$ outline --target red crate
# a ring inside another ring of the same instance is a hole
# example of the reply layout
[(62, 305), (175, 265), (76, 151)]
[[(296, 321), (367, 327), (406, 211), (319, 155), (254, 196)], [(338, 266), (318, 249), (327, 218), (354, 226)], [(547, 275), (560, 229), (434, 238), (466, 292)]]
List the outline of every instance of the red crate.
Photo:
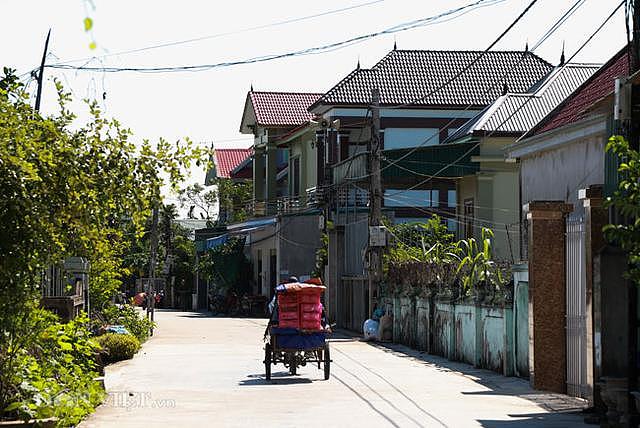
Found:
[(277, 295), (278, 301), (278, 305), (281, 306), (289, 305), (294, 304), (292, 305), (297, 305), (299, 301), (297, 293), (282, 293)]
[(321, 331), (322, 327), (320, 322), (319, 320), (317, 321), (301, 321), (300, 326), (301, 329), (304, 330)]
[(320, 304), (306, 303), (301, 303), (300, 306), (300, 310), (303, 312), (322, 312), (322, 307)]
[(285, 320), (279, 321), (278, 326), (278, 327), (283, 328), (293, 328), (298, 329), (300, 328), (300, 324), (298, 320), (297, 319), (295, 320)]
[(320, 321), (321, 319), (321, 313), (317, 312), (303, 312), (300, 317), (301, 321)]

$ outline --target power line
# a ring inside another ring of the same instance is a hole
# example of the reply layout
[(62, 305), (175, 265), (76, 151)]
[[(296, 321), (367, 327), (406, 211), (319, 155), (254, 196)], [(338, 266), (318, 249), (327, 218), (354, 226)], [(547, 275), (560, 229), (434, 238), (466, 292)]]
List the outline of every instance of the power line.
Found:
[[(434, 134), (417, 146), (413, 148), (399, 158), (388, 163), (382, 170), (396, 166), (402, 161), (435, 138), (439, 134)], [(620, 7), (619, 5), (606, 20), (601, 25), (565, 63), (562, 67), (566, 67), (571, 61), (600, 30), (616, 12)], [(453, 162), (449, 164), (435, 174), (430, 178), (435, 178), (446, 169), (454, 165), (468, 155), (479, 146), (480, 142), (478, 142), (460, 157)], [(572, 14), (572, 11), (576, 5), (581, 6), (585, 1), (579, 0), (556, 21), (556, 23), (562, 20), (566, 22), (565, 16)], [(515, 114), (528, 104), (532, 98), (529, 98), (506, 119), (499, 125), (501, 126)], [(513, 71), (520, 63), (524, 56), (513, 67), (506, 72), (503, 78)], [(368, 174), (363, 176), (350, 178), (350, 180), (361, 180), (367, 178)], [(458, 118), (453, 118), (445, 126), (445, 128), (450, 126)], [(491, 87), (484, 92), (485, 94), (493, 88), (500, 81), (496, 81)], [(554, 23), (552, 27), (555, 27), (554, 33), (559, 27)], [(467, 111), (471, 107), (470, 103), (463, 111)], [(540, 46), (543, 43), (536, 43), (536, 48)], [(544, 35), (545, 40), (549, 37)], [(496, 132), (495, 130), (490, 135)]]
[(67, 64), (75, 62), (81, 62), (94, 59), (125, 55), (163, 48), (223, 37), (238, 34), (295, 23), (316, 18), (335, 14), (384, 2), (386, 0), (375, 0), (364, 3), (357, 4), (350, 6), (318, 13), (290, 19), (245, 28), (238, 30), (224, 32), (182, 40), (162, 43), (154, 45), (111, 53), (107, 53), (102, 55), (77, 59), (58, 62), (56, 65), (63, 64)]
[[(536, 49), (554, 32), (560, 27), (559, 22), (565, 23), (567, 17), (573, 14), (579, 7), (583, 5), (585, 0), (577, 0), (552, 26), (539, 41), (535, 44), (534, 48), (529, 51), (532, 52)], [(383, 171), (388, 168), (395, 165), (426, 145), (440, 135), (436, 133), (425, 140), (421, 143), (410, 150), (399, 158), (387, 164), (382, 170)], [(526, 53), (525, 51), (519, 61), (515, 64), (503, 75), (501, 79), (498, 79), (482, 93), (482, 97), (492, 90), (503, 80), (508, 76), (521, 64), (525, 57)], [(363, 176), (350, 178), (350, 180), (361, 180), (367, 178), (368, 174)], [(453, 118), (443, 127), (447, 128), (453, 124), (457, 118)], [(472, 106), (472, 104), (468, 104), (462, 111), (468, 111)], [(449, 82), (445, 82), (436, 92), (446, 86)], [(423, 99), (431, 95), (427, 95), (422, 97)], [(486, 49), (481, 56), (487, 53)]]
[(271, 54), (242, 60), (238, 60), (209, 64), (178, 66), (146, 67), (98, 67), (76, 66), (60, 63), (46, 66), (51, 68), (98, 72), (131, 72), (154, 73), (191, 71), (193, 72), (209, 70), (219, 68), (250, 64), (297, 56), (327, 52), (384, 35), (392, 34), (439, 23), (445, 18), (457, 17), (472, 10), (501, 3), (507, 0), (476, 0), (475, 2), (443, 12), (439, 14), (404, 23), (376, 32), (357, 36), (341, 41), (323, 45), (280, 54)]
[[(608, 22), (617, 12), (623, 4), (625, 4), (626, 0), (622, 0), (612, 12), (600, 25), (565, 63), (561, 69), (567, 67), (568, 65), (582, 50)], [(480, 140), (461, 156), (441, 169), (433, 175), (411, 187), (403, 190), (409, 190), (414, 189), (427, 183), (438, 176), (447, 169), (462, 160), (480, 145), (482, 140)], [(530, 97), (518, 108), (512, 113), (499, 125), (496, 128), (501, 126), (518, 112), (534, 98)], [(498, 130), (495, 130), (487, 135), (487, 138), (493, 135)], [(528, 134), (524, 133), (523, 137)]]

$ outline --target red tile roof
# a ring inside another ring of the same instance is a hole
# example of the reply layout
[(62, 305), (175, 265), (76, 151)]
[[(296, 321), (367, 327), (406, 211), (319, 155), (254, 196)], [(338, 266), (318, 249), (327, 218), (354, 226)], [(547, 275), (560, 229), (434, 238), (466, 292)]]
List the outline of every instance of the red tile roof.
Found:
[(251, 91), (249, 95), (256, 116), (256, 120), (259, 125), (266, 126), (298, 126), (310, 120), (314, 116), (306, 110), (323, 95), (322, 94), (312, 93), (261, 92)]
[(213, 158), (215, 166), (216, 177), (221, 178), (230, 178), (230, 172), (239, 165), (252, 154), (252, 149), (248, 148), (246, 149), (215, 149)]
[(586, 110), (595, 103), (608, 95), (615, 90), (615, 78), (628, 75), (629, 69), (628, 49), (625, 47), (604, 65), (589, 79), (553, 111), (537, 125), (533, 129), (529, 136), (546, 132), (568, 124), (576, 122), (583, 118)]

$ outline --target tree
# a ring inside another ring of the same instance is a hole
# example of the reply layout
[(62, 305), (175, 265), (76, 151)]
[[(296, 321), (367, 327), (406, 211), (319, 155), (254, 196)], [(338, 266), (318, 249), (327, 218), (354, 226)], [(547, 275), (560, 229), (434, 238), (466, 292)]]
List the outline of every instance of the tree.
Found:
[(618, 188), (613, 195), (607, 198), (606, 205), (610, 207), (614, 207), (624, 220), (619, 224), (610, 224), (604, 227), (605, 234), (609, 241), (618, 244), (628, 254), (629, 266), (628, 276), (636, 285), (640, 286), (640, 153), (632, 148), (627, 140), (619, 136), (614, 136), (609, 140), (606, 150), (614, 153), (621, 161), (618, 169), (620, 180)]
[(184, 188), (179, 193), (179, 199), (182, 207), (189, 207), (189, 217), (194, 218), (195, 207), (201, 211), (201, 217), (210, 221), (211, 225), (214, 223), (214, 207), (218, 204), (219, 214), (215, 221), (219, 225), (230, 223), (239, 222), (247, 219), (250, 214), (249, 204), (253, 196), (253, 183), (250, 181), (235, 182), (232, 180), (224, 178), (218, 178), (213, 180), (212, 187), (207, 188), (197, 183)]
[(106, 301), (118, 288), (125, 269), (122, 265), (122, 258), (127, 249), (126, 232), (139, 237), (152, 207), (160, 203), (160, 191), (166, 176), (173, 188), (177, 188), (182, 178), (182, 174), (194, 161), (199, 165), (204, 153), (192, 147), (190, 141), (170, 143), (162, 139), (154, 145), (145, 140), (137, 147), (131, 140), (131, 132), (114, 119), (105, 119), (95, 102), (88, 103), (91, 121), (80, 129), (72, 129), (71, 125), (76, 116), (66, 108), (71, 96), (56, 82), (61, 112), (51, 117), (43, 117), (28, 104), (28, 97), (11, 70), (5, 68), (0, 83), (0, 339), (0, 410), (18, 393), (10, 375), (15, 372), (16, 356), (22, 351), (21, 338), (26, 335), (26, 322), (39, 299), (41, 274), (46, 267), (60, 262), (69, 256), (84, 256), (91, 262), (91, 294), (100, 301)]

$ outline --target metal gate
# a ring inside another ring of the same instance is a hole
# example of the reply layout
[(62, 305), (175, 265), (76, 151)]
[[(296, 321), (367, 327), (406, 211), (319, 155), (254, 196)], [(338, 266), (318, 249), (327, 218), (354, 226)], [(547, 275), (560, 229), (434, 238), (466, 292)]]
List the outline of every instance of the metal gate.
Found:
[(586, 268), (585, 225), (583, 217), (568, 217), (566, 223), (566, 337), (567, 389), (568, 395), (585, 398), (589, 398), (590, 390), (587, 383), (587, 369), (586, 286)]

